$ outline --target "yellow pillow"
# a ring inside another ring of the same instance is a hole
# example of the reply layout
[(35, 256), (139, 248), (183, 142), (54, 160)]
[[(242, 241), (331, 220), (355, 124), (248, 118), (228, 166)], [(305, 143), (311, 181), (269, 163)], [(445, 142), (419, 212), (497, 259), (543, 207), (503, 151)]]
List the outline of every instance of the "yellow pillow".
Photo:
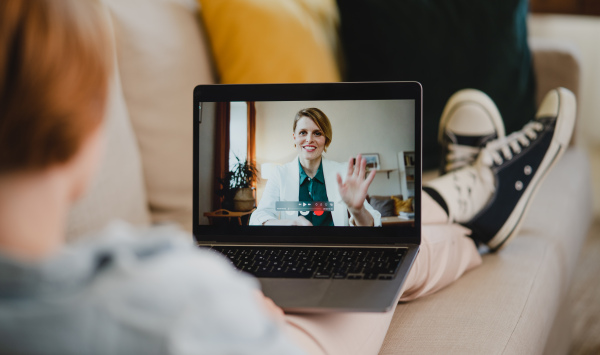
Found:
[(220, 82), (225, 84), (240, 83), (331, 82), (341, 81), (336, 58), (338, 51), (337, 27), (339, 16), (335, 0), (198, 0), (203, 23), (206, 28), (213, 54), (220, 77)]
[(402, 212), (413, 212), (412, 204), (413, 198), (414, 197), (411, 197), (406, 200), (402, 200), (394, 196), (390, 197), (394, 200), (395, 211), (395, 215), (399, 215), (401, 211)]

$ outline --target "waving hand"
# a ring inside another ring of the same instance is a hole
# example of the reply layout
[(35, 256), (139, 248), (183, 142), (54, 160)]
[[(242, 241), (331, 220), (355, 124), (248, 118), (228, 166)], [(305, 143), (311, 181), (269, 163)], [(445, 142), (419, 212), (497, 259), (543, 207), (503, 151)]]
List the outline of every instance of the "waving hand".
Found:
[(348, 169), (345, 181), (342, 181), (342, 178), (338, 172), (337, 179), (340, 195), (352, 214), (356, 211), (362, 209), (364, 202), (366, 198), (368, 189), (375, 176), (375, 170), (373, 170), (365, 178), (366, 164), (366, 160), (359, 154), (356, 159), (356, 163), (353, 167), (353, 159), (350, 157), (348, 164)]

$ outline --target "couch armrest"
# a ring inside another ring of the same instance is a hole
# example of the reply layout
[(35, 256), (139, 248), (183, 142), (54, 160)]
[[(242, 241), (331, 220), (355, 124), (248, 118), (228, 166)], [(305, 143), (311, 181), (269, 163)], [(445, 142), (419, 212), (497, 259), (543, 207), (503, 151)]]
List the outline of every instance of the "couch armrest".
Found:
[[(579, 102), (579, 96), (581, 65), (581, 55), (576, 45), (568, 41), (542, 38), (530, 38), (529, 43), (532, 54), (534, 70), (536, 75), (536, 104), (539, 105), (547, 92), (557, 87), (564, 87), (572, 91)], [(574, 144), (574, 135), (570, 144)]]
[(578, 97), (580, 82), (580, 78), (581, 56), (576, 45), (570, 42), (566, 41), (542, 38), (529, 38), (529, 44), (532, 52), (534, 71), (535, 69), (537, 89), (536, 100), (538, 106), (547, 92), (554, 88), (561, 86), (570, 90)]

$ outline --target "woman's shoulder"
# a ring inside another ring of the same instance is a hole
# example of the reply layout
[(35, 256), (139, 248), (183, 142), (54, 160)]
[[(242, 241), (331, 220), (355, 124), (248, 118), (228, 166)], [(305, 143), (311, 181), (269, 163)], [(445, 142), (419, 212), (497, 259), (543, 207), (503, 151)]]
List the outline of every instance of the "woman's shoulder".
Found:
[(275, 168), (275, 172), (279, 174), (280, 175), (285, 175), (298, 171), (298, 159), (296, 156), (293, 160), (282, 165), (276, 165)]

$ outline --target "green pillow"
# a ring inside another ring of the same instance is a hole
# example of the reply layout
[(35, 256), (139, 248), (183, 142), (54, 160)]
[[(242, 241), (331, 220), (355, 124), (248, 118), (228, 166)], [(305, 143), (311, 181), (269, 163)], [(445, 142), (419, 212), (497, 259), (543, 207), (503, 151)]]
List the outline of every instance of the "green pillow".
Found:
[(345, 81), (377, 81), (384, 80), (419, 81), (423, 87), (423, 169), (438, 168), (440, 160), (440, 148), (437, 142), (437, 134), (440, 117), (446, 102), (453, 93), (464, 88), (476, 88), (488, 94), (496, 103), (503, 118), (507, 134), (520, 128), (535, 116), (535, 83), (527, 37), (526, 19), (528, 8), (528, 0), (338, 0), (341, 22), (341, 35), (346, 63)]

